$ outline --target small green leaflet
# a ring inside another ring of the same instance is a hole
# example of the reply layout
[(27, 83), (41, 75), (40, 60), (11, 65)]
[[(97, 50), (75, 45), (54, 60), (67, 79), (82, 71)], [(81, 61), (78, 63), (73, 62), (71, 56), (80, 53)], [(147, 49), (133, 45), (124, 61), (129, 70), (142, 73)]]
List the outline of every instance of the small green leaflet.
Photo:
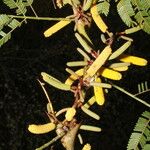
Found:
[(11, 9), (16, 9), (16, 14), (19, 15), (25, 15), (26, 11), (27, 11), (26, 7), (31, 5), (33, 2), (33, 0), (16, 0), (18, 1), (12, 0), (3, 0), (4, 3)]
[[(11, 38), (11, 32), (21, 25), (21, 23), (15, 19), (13, 19), (9, 17), (6, 15), (0, 15), (0, 37), (1, 35), (0, 40), (0, 47), (5, 43)], [(7, 33), (3, 31), (2, 31), (4, 27), (9, 27), (10, 29), (11, 30), (7, 32), (9, 33)]]
[(97, 4), (97, 8), (99, 13), (103, 13), (106, 17), (108, 15), (109, 11), (110, 5), (108, 1), (104, 0), (104, 1)]

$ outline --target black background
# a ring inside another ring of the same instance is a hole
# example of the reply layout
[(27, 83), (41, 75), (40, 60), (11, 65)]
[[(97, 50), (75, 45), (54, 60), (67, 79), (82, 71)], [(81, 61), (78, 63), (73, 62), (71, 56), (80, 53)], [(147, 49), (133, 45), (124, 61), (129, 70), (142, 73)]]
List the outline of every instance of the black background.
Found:
[[(75, 24), (73, 23), (69, 25), (54, 35), (50, 38), (44, 38), (43, 32), (53, 24), (53, 21), (34, 21), (28, 20), (28, 24), (24, 24), (13, 32), (12, 37), (7, 43), (0, 48), (0, 150), (32, 150), (42, 145), (54, 137), (55, 133), (50, 133), (42, 135), (34, 135), (28, 132), (27, 128), (29, 124), (35, 123), (40, 124), (48, 122), (48, 118), (45, 112), (47, 100), (39, 84), (36, 79), (40, 78), (40, 73), (43, 71), (49, 73), (64, 82), (68, 75), (65, 71), (67, 61), (82, 59), (82, 57), (76, 51), (76, 47), (80, 46), (75, 38), (73, 30)], [(89, 124), (102, 127), (102, 133), (97, 133), (84, 131), (80, 131), (83, 137), (84, 143), (90, 142), (92, 146), (92, 150), (122, 150), (126, 149), (128, 140), (136, 122), (139, 116), (144, 111), (149, 109), (145, 106), (137, 102), (129, 97), (113, 88), (107, 93), (105, 105), (101, 107), (96, 105), (92, 106), (92, 109), (101, 116), (100, 121), (96, 121), (86, 116), (86, 115), (81, 118), (85, 124)], [(149, 64), (145, 67), (131, 66), (129, 70), (123, 73), (123, 79), (114, 83), (122, 87), (132, 93), (137, 93), (137, 84), (148, 80), (149, 85), (150, 73), (150, 68)], [(149, 47), (150, 40), (149, 35), (142, 31), (131, 35), (134, 41), (131, 47), (128, 51), (129, 54), (140, 56), (149, 60), (150, 56), (150, 45)], [(70, 7), (66, 6), (61, 9), (54, 9), (51, 1), (45, 0), (41, 1), (37, 0), (33, 3), (33, 6), (39, 16), (64, 17), (72, 13)], [(72, 101), (71, 100), (72, 95), (68, 92), (63, 92), (47, 85), (47, 89), (56, 110), (70, 105)], [(124, 30), (126, 26), (122, 22), (116, 12), (116, 8), (112, 4), (109, 17), (104, 19), (108, 25), (111, 31), (115, 32)], [(103, 46), (100, 40), (100, 33), (94, 23), (93, 23), (91, 28), (89, 34), (97, 50)], [(10, 14), (15, 13), (4, 6), (0, 5), (0, 12)], [(58, 150), (63, 149), (60, 142), (56, 142), (54, 145), (54, 150)], [(149, 94), (147, 93), (139, 96), (145, 100), (149, 101)], [(78, 140), (76, 139), (75, 150), (79, 150), (82, 146), (80, 145)], [(33, 14), (29, 8), (27, 15)]]

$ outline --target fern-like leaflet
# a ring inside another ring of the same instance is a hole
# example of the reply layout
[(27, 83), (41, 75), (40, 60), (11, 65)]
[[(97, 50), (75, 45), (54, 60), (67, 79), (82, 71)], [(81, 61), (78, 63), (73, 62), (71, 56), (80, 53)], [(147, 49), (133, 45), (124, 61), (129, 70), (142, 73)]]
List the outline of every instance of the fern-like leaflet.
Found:
[(128, 143), (127, 150), (137, 150), (139, 149), (146, 150), (150, 149), (150, 144), (147, 143), (150, 141), (150, 124), (149, 126), (150, 120), (150, 112), (146, 111), (145, 111), (138, 120), (138, 121), (135, 126), (134, 131), (131, 135), (131, 136)]
[(117, 5), (117, 9), (119, 14), (121, 18), (125, 23), (126, 25), (130, 27), (131, 26), (140, 25), (143, 30), (149, 34), (150, 34), (150, 0), (120, 0)]
[[(134, 17), (135, 17), (136, 20), (139, 24), (140, 25), (144, 26), (142, 27), (144, 31), (150, 34), (150, 12), (148, 12), (150, 8), (150, 0), (131, 0), (133, 6), (135, 7), (134, 10), (137, 11), (137, 12)], [(145, 8), (146, 3), (147, 5)]]
[(110, 5), (109, 1), (111, 0), (105, 0), (100, 2), (99, 3), (98, 5), (97, 3), (97, 8), (99, 13), (103, 13), (106, 17), (107, 16), (109, 12)]
[(143, 94), (147, 92), (150, 92), (150, 88), (149, 90), (147, 81), (143, 82), (138, 84), (138, 93), (134, 94), (136, 96)]
[(4, 3), (11, 9), (16, 9), (16, 14), (19, 15), (25, 15), (26, 11), (27, 11), (26, 7), (31, 5), (33, 2), (33, 0), (16, 0), (18, 1), (12, 0), (3, 0)]
[[(15, 19), (11, 19), (13, 18), (6, 16), (8, 15), (0, 15), (0, 37), (1, 35), (0, 42), (0, 46), (1, 46), (8, 41), (11, 37), (11, 32), (21, 25), (21, 22), (20, 22)], [(10, 31), (6, 33), (7, 32), (2, 31), (2, 29), (6, 26), (8, 26), (10, 29)]]
[[(1, 35), (0, 40), (0, 47), (5, 43), (11, 38), (11, 33), (25, 21), (26, 23), (26, 18), (25, 13), (27, 12), (27, 8), (25, 7), (30, 6), (35, 15), (37, 16), (34, 10), (31, 5), (32, 5), (33, 1), (34, 0), (3, 0), (4, 4), (6, 4), (10, 9), (14, 9), (16, 10), (16, 14), (19, 15), (23, 15), (24, 19), (20, 22), (12, 17), (8, 16), (10, 15), (1, 14), (0, 17), (0, 37)], [(6, 33), (3, 29), (4, 27), (8, 27), (7, 26), (10, 28), (9, 32)]]
[(132, 19), (132, 18), (135, 14), (134, 10), (131, 4), (131, 0), (120, 0), (117, 6), (117, 9), (118, 13), (125, 24), (130, 27), (131, 25), (132, 27), (135, 23)]

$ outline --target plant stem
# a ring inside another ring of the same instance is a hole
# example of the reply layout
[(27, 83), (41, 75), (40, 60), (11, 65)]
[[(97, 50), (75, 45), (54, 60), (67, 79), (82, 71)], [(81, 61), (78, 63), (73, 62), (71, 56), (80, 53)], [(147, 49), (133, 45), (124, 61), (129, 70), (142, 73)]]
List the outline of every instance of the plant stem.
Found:
[(145, 93), (150, 92), (150, 89), (149, 89), (147, 90), (146, 90), (142, 92), (140, 92), (136, 94), (133, 95), (135, 96), (140, 95)]
[(47, 147), (51, 145), (51, 144), (55, 142), (63, 136), (66, 134), (63, 132), (61, 133), (59, 133), (61, 134), (57, 136), (50, 141), (41, 146), (41, 147), (35, 149), (38, 150), (42, 150)]
[(126, 94), (134, 99), (147, 106), (150, 107), (150, 104), (149, 104), (141, 99), (135, 96), (122, 88), (116, 85), (111, 83), (112, 86), (118, 90)]
[(35, 20), (39, 20), (52, 21), (53, 20), (54, 21), (67, 20), (73, 21), (73, 19), (63, 18), (55, 18), (45, 17), (41, 17), (27, 16), (22, 16), (12, 15), (8, 15), (9, 17), (16, 18), (24, 19)]

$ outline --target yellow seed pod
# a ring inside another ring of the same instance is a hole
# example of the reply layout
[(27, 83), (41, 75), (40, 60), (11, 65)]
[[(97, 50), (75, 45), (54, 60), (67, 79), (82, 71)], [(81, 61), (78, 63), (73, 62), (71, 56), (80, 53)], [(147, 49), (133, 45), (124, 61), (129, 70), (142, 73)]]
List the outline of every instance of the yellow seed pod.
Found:
[(91, 145), (87, 143), (87, 145), (86, 143), (82, 149), (83, 150), (91, 150)]
[(55, 129), (56, 125), (53, 123), (49, 123), (41, 125), (32, 124), (28, 126), (28, 129), (31, 133), (36, 134), (42, 134), (47, 133)]
[(85, 39), (83, 38), (85, 37), (81, 37), (83, 36), (77, 33), (75, 33), (75, 36), (84, 49), (86, 52), (91, 53), (92, 47), (91, 49), (91, 45), (90, 47), (89, 45)]
[(83, 10), (86, 11), (92, 6), (93, 2), (93, 0), (86, 0), (85, 4), (83, 6)]
[(82, 130), (90, 131), (97, 132), (101, 132), (101, 128), (99, 127), (97, 127), (89, 125), (81, 125), (80, 128)]
[(128, 70), (128, 66), (124, 66), (122, 67), (118, 67), (112, 68), (113, 70), (120, 71), (120, 72), (123, 71), (127, 71)]
[(81, 108), (83, 112), (95, 119), (97, 120), (101, 119), (99, 118), (101, 117), (92, 111), (83, 106)]
[(123, 62), (127, 62), (131, 63), (135, 65), (142, 66), (146, 66), (147, 64), (147, 60), (146, 59), (134, 56), (126, 55), (124, 54), (120, 56), (119, 59), (119, 60)]
[(65, 117), (67, 121), (71, 121), (75, 115), (76, 113), (76, 109), (72, 107), (68, 109), (65, 115)]
[[(66, 79), (65, 84), (69, 85), (73, 85), (72, 84), (76, 79), (77, 81), (77, 76), (73, 75), (71, 75), (71, 77), (70, 75), (68, 79), (67, 77), (67, 81)], [(82, 76), (84, 71), (83, 67), (82, 69), (80, 69), (75, 72), (78, 76)]]
[(111, 69), (109, 69), (104, 67), (100, 67), (102, 68), (99, 70), (97, 75), (100, 76), (100, 75), (106, 78), (108, 78), (114, 80), (120, 80), (122, 77), (121, 73), (118, 72)]
[(45, 31), (44, 34), (45, 37), (50, 37), (50, 36), (58, 31), (70, 23), (72, 22), (68, 20), (62, 20), (60, 21)]
[(119, 48), (114, 52), (113, 52), (109, 58), (109, 60), (115, 59), (116, 58), (122, 54), (124, 51), (125, 53), (125, 49), (126, 51), (131, 44), (131, 41), (128, 41), (125, 43)]
[(88, 108), (87, 109), (92, 105), (95, 103), (95, 96), (94, 96), (90, 98), (87, 103), (84, 104), (84, 107)]
[(77, 26), (77, 30), (89, 43), (93, 45), (91, 40), (86, 32), (85, 27), (85, 23), (83, 21), (79, 20), (76, 25)]
[(100, 30), (104, 33), (107, 31), (108, 27), (107, 26), (102, 19), (99, 14), (97, 9), (97, 5), (95, 5), (90, 9), (92, 16), (92, 17), (94, 21)]
[(138, 31), (142, 29), (142, 26), (139, 26), (138, 24), (138, 26), (127, 29), (123, 32), (125, 32), (125, 34), (130, 34)]
[[(96, 86), (94, 86), (94, 91), (95, 99), (97, 103), (97, 104), (102, 105), (103, 105), (105, 101), (104, 94), (102, 87)], [(101, 83), (101, 79), (97, 77), (96, 79), (95, 77), (95, 82), (97, 82)]]
[(49, 84), (59, 89), (68, 91), (68, 89), (69, 91), (71, 87), (68, 85), (61, 82), (52, 76), (44, 72), (41, 73), (41, 74), (43, 78), (44, 81)]
[(87, 71), (87, 73), (86, 77), (91, 76), (92, 77), (100, 68), (106, 61), (110, 55), (112, 50), (111, 50), (110, 46), (106, 46), (104, 49), (92, 64)]

